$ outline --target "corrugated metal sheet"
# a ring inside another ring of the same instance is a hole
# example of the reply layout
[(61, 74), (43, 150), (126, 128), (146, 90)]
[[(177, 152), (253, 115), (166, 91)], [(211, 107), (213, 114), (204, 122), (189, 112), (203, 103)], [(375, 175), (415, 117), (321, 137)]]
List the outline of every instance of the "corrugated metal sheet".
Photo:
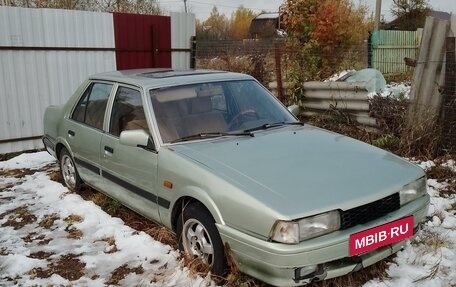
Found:
[(115, 41), (117, 50), (116, 55), (117, 66), (119, 70), (137, 68), (171, 68), (171, 40), (170, 29), (171, 22), (170, 17), (118, 13), (114, 13)]
[[(330, 109), (338, 109), (349, 115), (351, 119), (363, 125), (371, 127), (376, 127), (376, 119), (369, 116), (369, 106), (368, 95), (369, 93), (366, 87), (366, 83), (360, 82), (356, 83), (342, 82), (314, 82), (306, 82), (303, 84), (304, 92), (304, 96), (302, 101), (300, 104), (303, 108), (302, 114), (306, 116), (325, 115)], [(277, 82), (273, 82), (269, 84), (269, 89), (277, 96)], [(288, 88), (289, 84), (284, 82), (284, 88)]]
[(427, 17), (424, 30), (422, 42), (420, 49), (419, 58), (413, 76), (413, 83), (410, 94), (411, 103), (409, 111), (409, 125), (416, 125), (423, 121), (430, 121), (432, 115), (438, 115), (441, 109), (442, 99), (442, 91), (445, 85), (445, 67), (444, 63), (445, 55), (445, 42), (452, 25), (449, 21), (436, 19), (431, 17)]
[(195, 19), (195, 15), (191, 13), (187, 14), (183, 13), (171, 13), (171, 46), (173, 51), (172, 54), (172, 69), (190, 69), (191, 45), (191, 38), (196, 35)]
[[(32, 9), (1, 6), (0, 12), (0, 142), (14, 139), (41, 136), (43, 131), (42, 118), (45, 108), (51, 104), (56, 105), (64, 103), (77, 87), (88, 75), (116, 68), (114, 51), (91, 51), (55, 49), (53, 48), (114, 48), (114, 35), (112, 15), (108, 13), (101, 13), (48, 9)], [(0, 143), (0, 153), (19, 151), (43, 147), (40, 140), (27, 140), (8, 143)]]
[(412, 68), (405, 65), (404, 58), (416, 59), (418, 54), (418, 50), (420, 43), (422, 30), (414, 31), (400, 31), (378, 30), (379, 31), (374, 31), (371, 37), (372, 61), (372, 67), (378, 69), (384, 74), (392, 74), (406, 72)]
[(376, 126), (376, 119), (369, 117), (369, 108), (368, 95), (369, 93), (366, 87), (366, 83), (332, 82), (307, 82), (303, 84), (304, 92), (303, 104), (304, 108), (304, 115), (309, 116), (324, 113), (332, 109), (337, 109), (343, 111), (354, 120), (363, 125), (374, 127)]
[(443, 94), (441, 114), (442, 122), (442, 150), (448, 153), (456, 154), (456, 70), (455, 72), (456, 64), (456, 39), (455, 35), (456, 29), (456, 16), (451, 16), (451, 27), (452, 33), (450, 33), (451, 37), (447, 40), (446, 46), (445, 83), (445, 90)]

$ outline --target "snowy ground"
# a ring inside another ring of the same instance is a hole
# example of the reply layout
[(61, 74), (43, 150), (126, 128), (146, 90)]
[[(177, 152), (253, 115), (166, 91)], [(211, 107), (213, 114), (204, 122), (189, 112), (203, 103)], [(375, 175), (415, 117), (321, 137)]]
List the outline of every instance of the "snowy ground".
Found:
[[(428, 192), (431, 197), (431, 202), (428, 214), (428, 219), (423, 225), (422, 229), (418, 234), (416, 238), (407, 244), (406, 248), (402, 251), (398, 252), (397, 256), (387, 270), (388, 278), (383, 278), (382, 280), (374, 279), (364, 285), (365, 287), (382, 286), (393, 286), (398, 287), (405, 286), (456, 286), (456, 190), (442, 192), (446, 189), (446, 183), (440, 183), (433, 179), (428, 179)], [(435, 165), (433, 162), (425, 162), (419, 164), (422, 168), (427, 169)], [(447, 166), (456, 171), (456, 166), (455, 162), (450, 160), (442, 165)]]
[(6, 162), (0, 162), (0, 286), (103, 286), (110, 285), (133, 286), (208, 286), (212, 285), (201, 278), (191, 278), (178, 265), (178, 252), (155, 240), (145, 233), (136, 231), (125, 225), (120, 219), (111, 217), (90, 201), (83, 200), (79, 195), (70, 193), (59, 183), (51, 180), (48, 174), (57, 168), (52, 157), (45, 152), (31, 154), (23, 154)]
[[(178, 252), (168, 246), (156, 241), (147, 234), (134, 230), (127, 226), (119, 219), (110, 217), (91, 201), (84, 200), (78, 195), (70, 192), (59, 183), (51, 180), (49, 174), (57, 169), (54, 160), (45, 152), (23, 154), (6, 162), (0, 162), (0, 286), (105, 286), (109, 285), (132, 286), (207, 286), (215, 285), (208, 279), (194, 278), (178, 266)], [(442, 193), (446, 185), (430, 178), (428, 191), (432, 198), (427, 221), (416, 238), (410, 242), (404, 250), (400, 252), (387, 269), (388, 278), (373, 279), (364, 286), (456, 286), (456, 191)], [(421, 164), (423, 168), (431, 168), (435, 163), (427, 162)], [(446, 165), (456, 170), (456, 162), (448, 161)]]

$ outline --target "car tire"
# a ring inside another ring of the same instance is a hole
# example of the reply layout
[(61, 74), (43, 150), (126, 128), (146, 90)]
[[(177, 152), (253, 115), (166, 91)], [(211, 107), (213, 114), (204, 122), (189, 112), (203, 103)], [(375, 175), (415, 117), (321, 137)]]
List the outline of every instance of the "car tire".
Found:
[(59, 160), (61, 177), (65, 185), (69, 189), (72, 191), (78, 191), (82, 185), (82, 181), (79, 175), (77, 170), (73, 159), (67, 149), (63, 148), (60, 153)]
[(200, 259), (209, 266), (215, 275), (222, 276), (225, 274), (227, 267), (223, 244), (219, 233), (215, 225), (215, 221), (207, 209), (201, 203), (193, 203), (184, 207), (177, 222), (177, 232), (179, 247), (183, 252), (190, 256)]

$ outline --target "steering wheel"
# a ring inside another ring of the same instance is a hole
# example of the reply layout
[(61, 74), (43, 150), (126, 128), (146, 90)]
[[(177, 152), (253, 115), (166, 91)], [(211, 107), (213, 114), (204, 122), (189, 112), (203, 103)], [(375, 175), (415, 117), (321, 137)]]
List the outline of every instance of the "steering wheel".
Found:
[(228, 129), (231, 130), (232, 130), (238, 127), (242, 124), (240, 119), (243, 117), (254, 117), (259, 120), (259, 116), (257, 112), (253, 109), (247, 109), (245, 110), (240, 112), (234, 116), (231, 120), (228, 125)]

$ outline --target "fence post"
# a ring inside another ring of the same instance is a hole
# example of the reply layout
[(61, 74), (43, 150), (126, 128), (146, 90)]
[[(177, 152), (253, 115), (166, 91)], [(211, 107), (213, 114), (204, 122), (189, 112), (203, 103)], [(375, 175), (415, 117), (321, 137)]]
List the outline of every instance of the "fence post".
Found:
[(282, 75), (281, 66), (281, 55), (280, 46), (277, 42), (275, 45), (274, 51), (275, 57), (275, 70), (277, 85), (278, 99), (282, 102), (284, 102), (283, 89)]
[(192, 36), (191, 39), (191, 48), (190, 63), (190, 67), (191, 69), (195, 69), (196, 67), (196, 51), (197, 45), (196, 36)]
[(373, 59), (372, 38), (372, 32), (369, 32), (367, 47), (368, 64), (368, 68), (373, 68), (372, 57)]

